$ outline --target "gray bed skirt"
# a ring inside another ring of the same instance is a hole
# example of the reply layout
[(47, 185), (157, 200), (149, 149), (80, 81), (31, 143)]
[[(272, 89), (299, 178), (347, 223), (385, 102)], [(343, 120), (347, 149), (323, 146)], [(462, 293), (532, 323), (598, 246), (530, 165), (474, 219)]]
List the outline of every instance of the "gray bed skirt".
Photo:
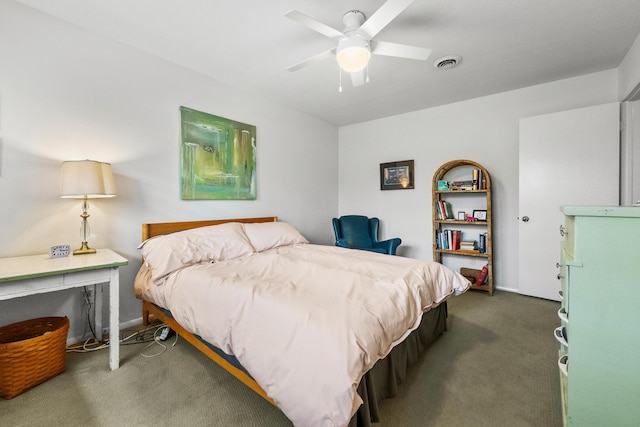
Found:
[(408, 368), (416, 362), (424, 351), (446, 330), (447, 308), (446, 301), (437, 307), (424, 314), (419, 327), (415, 330), (401, 343), (394, 347), (387, 357), (378, 361), (370, 371), (365, 374), (359, 385), (357, 390), (364, 402), (349, 423), (349, 427), (370, 427), (372, 423), (380, 422), (379, 409), (379, 404), (382, 400), (396, 396), (398, 385), (402, 383), (406, 377)]

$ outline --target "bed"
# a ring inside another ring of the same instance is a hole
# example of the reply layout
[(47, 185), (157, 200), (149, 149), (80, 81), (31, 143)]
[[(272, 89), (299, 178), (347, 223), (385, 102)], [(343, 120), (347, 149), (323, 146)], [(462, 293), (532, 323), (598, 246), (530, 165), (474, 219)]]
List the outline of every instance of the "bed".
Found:
[(273, 217), (143, 224), (141, 251), (143, 262), (134, 284), (135, 295), (142, 299), (144, 324), (152, 317), (161, 321), (265, 399), (282, 410), (295, 426), (368, 426), (379, 419), (378, 404), (382, 399), (393, 396), (398, 383), (404, 379), (408, 368), (431, 343), (446, 330), (447, 298), (469, 290), (470, 283), (462, 276), (437, 263), (330, 246), (313, 245), (292, 226)]

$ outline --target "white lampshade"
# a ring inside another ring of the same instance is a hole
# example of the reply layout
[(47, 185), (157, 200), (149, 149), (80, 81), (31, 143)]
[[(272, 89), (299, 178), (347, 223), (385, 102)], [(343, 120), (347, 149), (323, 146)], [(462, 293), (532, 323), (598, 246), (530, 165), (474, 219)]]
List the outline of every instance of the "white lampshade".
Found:
[(350, 72), (357, 72), (362, 70), (366, 67), (371, 56), (369, 46), (367, 41), (357, 36), (343, 39), (338, 44), (336, 55), (337, 62), (343, 71)]
[(111, 166), (110, 164), (91, 160), (84, 160), (80, 161), (66, 161), (62, 163), (61, 186), (61, 198), (97, 198), (114, 197), (116, 194), (114, 181)]
[(107, 163), (101, 162), (103, 182), (104, 182), (105, 197), (116, 197), (116, 191), (115, 184), (112, 171), (111, 164)]

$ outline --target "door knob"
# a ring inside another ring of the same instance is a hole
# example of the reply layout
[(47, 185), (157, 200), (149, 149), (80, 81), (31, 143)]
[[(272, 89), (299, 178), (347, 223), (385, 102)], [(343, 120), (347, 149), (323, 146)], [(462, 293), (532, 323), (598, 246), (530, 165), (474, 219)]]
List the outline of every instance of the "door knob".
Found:
[(529, 221), (529, 217), (527, 216), (523, 216), (522, 219), (523, 222), (527, 222)]

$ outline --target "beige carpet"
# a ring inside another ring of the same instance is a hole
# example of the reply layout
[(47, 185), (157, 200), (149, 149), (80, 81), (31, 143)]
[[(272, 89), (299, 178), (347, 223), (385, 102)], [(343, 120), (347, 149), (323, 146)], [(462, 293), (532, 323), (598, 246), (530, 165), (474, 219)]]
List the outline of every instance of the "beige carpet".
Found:
[[(400, 386), (398, 397), (383, 402), (380, 427), (412, 426), (466, 426), (553, 427), (562, 425), (556, 343), (552, 330), (560, 323), (556, 315), (559, 303), (498, 291), (491, 298), (484, 293), (472, 292), (451, 299), (449, 305), (449, 330), (439, 339), (410, 371), (410, 379)], [(66, 372), (11, 400), (0, 402), (0, 426), (13, 426), (291, 426), (283, 414), (186, 343), (180, 339), (176, 345), (154, 359), (139, 356), (144, 344), (121, 346), (121, 368), (113, 373), (108, 370), (107, 350), (86, 354), (68, 354)]]

